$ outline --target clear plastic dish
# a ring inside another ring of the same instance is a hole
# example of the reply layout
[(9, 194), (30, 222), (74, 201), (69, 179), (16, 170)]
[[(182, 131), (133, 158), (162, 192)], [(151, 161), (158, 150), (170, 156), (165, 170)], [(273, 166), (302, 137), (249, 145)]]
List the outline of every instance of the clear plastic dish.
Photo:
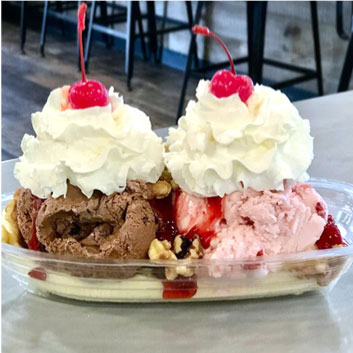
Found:
[[(145, 260), (135, 261), (98, 261), (58, 257), (53, 255), (2, 244), (2, 256), (4, 265), (18, 282), (30, 291), (42, 295), (54, 295), (87, 301), (132, 302), (191, 301), (204, 300), (228, 300), (277, 296), (310, 292), (326, 293), (332, 289), (342, 275), (348, 270), (353, 258), (353, 185), (336, 181), (313, 178), (310, 182), (326, 201), (329, 208), (329, 213), (333, 215), (348, 246), (338, 248), (243, 260), (233, 261), (209, 262), (202, 260), (156, 261)], [(189, 278), (179, 277), (168, 282), (165, 278), (165, 271), (173, 271), (176, 266), (186, 266), (189, 272), (194, 274)], [(10, 198), (8, 194), (3, 196), (3, 202), (7, 202)], [(217, 277), (218, 272), (227, 273), (221, 277)]]

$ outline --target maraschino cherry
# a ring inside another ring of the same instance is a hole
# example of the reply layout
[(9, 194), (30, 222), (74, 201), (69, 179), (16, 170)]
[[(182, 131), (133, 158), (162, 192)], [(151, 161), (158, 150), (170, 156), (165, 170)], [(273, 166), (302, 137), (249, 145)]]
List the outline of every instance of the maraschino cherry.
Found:
[(109, 104), (108, 94), (107, 90), (103, 84), (98, 81), (92, 80), (86, 80), (84, 62), (83, 53), (82, 32), (85, 28), (85, 15), (87, 7), (86, 3), (82, 3), (79, 8), (78, 13), (78, 32), (81, 66), (82, 80), (75, 83), (70, 87), (68, 99), (70, 104), (73, 109), (83, 109), (96, 106), (105, 106)]
[(195, 25), (192, 29), (193, 33), (208, 36), (214, 39), (219, 43), (226, 53), (228, 57), (230, 64), (232, 72), (225, 70), (221, 70), (216, 72), (213, 77), (211, 81), (210, 89), (212, 94), (219, 98), (223, 98), (228, 97), (234, 94), (238, 93), (241, 100), (245, 103), (252, 93), (253, 91), (253, 83), (250, 77), (243, 75), (237, 75), (235, 71), (233, 60), (229, 51), (221, 39), (206, 27), (199, 25)]

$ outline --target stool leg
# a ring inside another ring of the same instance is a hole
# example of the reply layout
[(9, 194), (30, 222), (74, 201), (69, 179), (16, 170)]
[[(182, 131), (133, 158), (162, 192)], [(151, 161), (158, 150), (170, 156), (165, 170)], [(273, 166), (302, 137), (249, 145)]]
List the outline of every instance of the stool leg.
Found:
[[(56, 7), (57, 11), (61, 13), (63, 12), (62, 1), (56, 1)], [(63, 20), (60, 21), (62, 35), (64, 36), (65, 34), (65, 21)]]
[(262, 79), (264, 48), (265, 33), (265, 29), (267, 6), (267, 2), (249, 1), (247, 4), (247, 15), (248, 37), (248, 55), (249, 75), (255, 83), (261, 83)]
[(145, 42), (145, 38), (142, 20), (142, 15), (140, 9), (140, 5), (138, 1), (136, 8), (136, 12), (137, 20), (139, 31), (141, 46), (142, 53), (143, 55), (143, 59), (146, 61), (148, 59), (146, 49)]
[(150, 53), (153, 53), (153, 57), (156, 62), (157, 60), (157, 42), (156, 25), (155, 6), (154, 1), (148, 1), (147, 4), (148, 23), (149, 41), (149, 45)]
[[(189, 48), (187, 60), (184, 77), (181, 91), (180, 95), (178, 108), (177, 113), (176, 122), (177, 122), (182, 113), (184, 107), (184, 103), (187, 85), (190, 75), (191, 66), (192, 58), (195, 52), (196, 37), (192, 32)], [(198, 1), (196, 11), (195, 18), (193, 22), (194, 23), (199, 23), (201, 16), (202, 10), (204, 3), (204, 1)]]
[[(163, 52), (164, 46), (164, 33), (160, 33), (159, 36), (159, 43), (158, 50), (156, 58), (157, 63), (160, 63), (162, 59)], [(163, 1), (163, 15), (162, 22), (160, 28), (163, 31), (165, 28), (167, 17), (167, 10), (168, 2)]]
[(86, 47), (84, 52), (85, 54), (84, 55), (85, 69), (88, 70), (88, 66), (91, 49), (92, 34), (94, 18), (95, 18), (96, 6), (96, 1), (92, 1), (91, 5), (89, 22), (88, 25), (86, 43)]
[(318, 20), (317, 9), (317, 5), (316, 1), (310, 1), (311, 14), (312, 20), (312, 26), (314, 45), (315, 56), (316, 68), (317, 77), (318, 91), (319, 96), (323, 95), (323, 81), (322, 77), (321, 58), (320, 44), (319, 35)]
[[(338, 92), (342, 92), (348, 90), (349, 85), (352, 74), (353, 68), (353, 25), (352, 27), (352, 32), (348, 46), (348, 47), (343, 67), (340, 79), (338, 88)], [(353, 22), (353, 17), (352, 20)]]
[(127, 3), (127, 30), (126, 43), (126, 47), (125, 54), (126, 52), (125, 65), (125, 71), (127, 75), (127, 86), (130, 91), (132, 89), (131, 84), (131, 80), (133, 75), (134, 53), (135, 32), (136, 16), (136, 3), (137, 2), (133, 1)]
[[(99, 1), (100, 14), (102, 22), (105, 26), (107, 26), (106, 21), (107, 23), (107, 5), (106, 1)], [(109, 36), (105, 33), (103, 33), (102, 36), (103, 41), (105, 42), (106, 48), (109, 48), (110, 46)]]
[(26, 9), (26, 1), (21, 1), (21, 6), (20, 25), (20, 45), (21, 51), (24, 55), (25, 54), (24, 49), (24, 47), (26, 39), (26, 19), (25, 15)]
[[(336, 29), (337, 33), (341, 39), (347, 40), (349, 39), (349, 35), (346, 34), (344, 30), (343, 19), (343, 1), (337, 1), (336, 4)], [(353, 6), (352, 9), (353, 11)]]
[[(190, 32), (194, 24), (198, 24), (193, 22), (192, 5), (190, 1), (185, 1), (186, 8), (187, 12), (188, 20), (190, 28)], [(197, 44), (195, 41), (194, 50), (194, 65), (196, 68), (199, 67), (199, 62), (197, 52)]]
[(42, 57), (44, 57), (45, 56), (44, 49), (46, 37), (47, 27), (47, 21), (48, 13), (49, 1), (45, 1), (44, 3), (43, 14), (41, 31), (40, 44), (40, 52)]

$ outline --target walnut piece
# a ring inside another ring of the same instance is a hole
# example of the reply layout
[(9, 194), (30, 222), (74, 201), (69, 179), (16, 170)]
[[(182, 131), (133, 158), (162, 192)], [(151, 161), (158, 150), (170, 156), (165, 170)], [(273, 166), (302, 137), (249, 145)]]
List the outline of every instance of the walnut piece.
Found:
[(174, 246), (174, 251), (178, 259), (198, 259), (202, 257), (203, 255), (203, 249), (199, 238), (196, 234), (191, 241), (190, 240), (180, 235), (179, 235), (174, 239), (173, 248)]
[(153, 198), (160, 199), (167, 197), (170, 193), (172, 189), (172, 185), (169, 182), (160, 180), (155, 183), (151, 184), (149, 184), (150, 190), (152, 194)]
[(177, 260), (177, 258), (175, 254), (171, 251), (171, 244), (166, 240), (161, 241), (157, 239), (154, 239), (151, 243), (149, 248), (148, 255), (151, 260)]
[[(197, 259), (203, 256), (203, 249), (200, 241), (198, 236), (195, 236), (191, 241), (180, 235), (179, 235), (174, 239), (173, 246), (173, 250), (171, 243), (166, 240), (161, 241), (157, 239), (153, 240), (150, 246), (148, 254), (151, 260), (166, 260), (189, 259)], [(168, 280), (174, 280), (180, 275), (184, 277), (191, 277), (194, 273), (194, 269), (184, 265), (179, 266), (170, 266), (165, 268), (165, 275)]]
[(161, 175), (160, 180), (167, 181), (172, 187), (173, 191), (176, 191), (179, 187), (174, 180), (171, 174), (167, 168), (165, 168)]

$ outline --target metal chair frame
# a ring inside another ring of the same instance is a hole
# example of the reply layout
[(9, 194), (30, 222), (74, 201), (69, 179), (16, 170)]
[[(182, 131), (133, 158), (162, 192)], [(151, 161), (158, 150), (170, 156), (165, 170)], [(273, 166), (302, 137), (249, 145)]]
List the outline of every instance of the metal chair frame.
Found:
[[(249, 71), (249, 75), (255, 83), (262, 83), (262, 70), (264, 64), (299, 73), (301, 75), (292, 79), (287, 80), (273, 84), (272, 87), (277, 89), (309, 80), (316, 79), (318, 86), (318, 94), (323, 95), (323, 85), (318, 21), (317, 10), (317, 3), (314, 1), (310, 1), (310, 6), (312, 22), (312, 27), (316, 68), (315, 70), (287, 63), (284, 63), (274, 59), (264, 58), (265, 29), (267, 6), (267, 2), (253, 1), (248, 1), (247, 6), (248, 36), (248, 56), (235, 59), (233, 63), (238, 64), (248, 62)], [(213, 72), (219, 69), (229, 66), (229, 61), (198, 67), (192, 67), (192, 58), (195, 52), (195, 46), (196, 44), (195, 35), (192, 35), (187, 60), (177, 113), (177, 120), (181, 115), (184, 107), (184, 103), (188, 80), (191, 76), (198, 78), (203, 77), (208, 73)], [(206, 1), (199, 1), (196, 10), (193, 22), (196, 24), (200, 22), (202, 11)]]

